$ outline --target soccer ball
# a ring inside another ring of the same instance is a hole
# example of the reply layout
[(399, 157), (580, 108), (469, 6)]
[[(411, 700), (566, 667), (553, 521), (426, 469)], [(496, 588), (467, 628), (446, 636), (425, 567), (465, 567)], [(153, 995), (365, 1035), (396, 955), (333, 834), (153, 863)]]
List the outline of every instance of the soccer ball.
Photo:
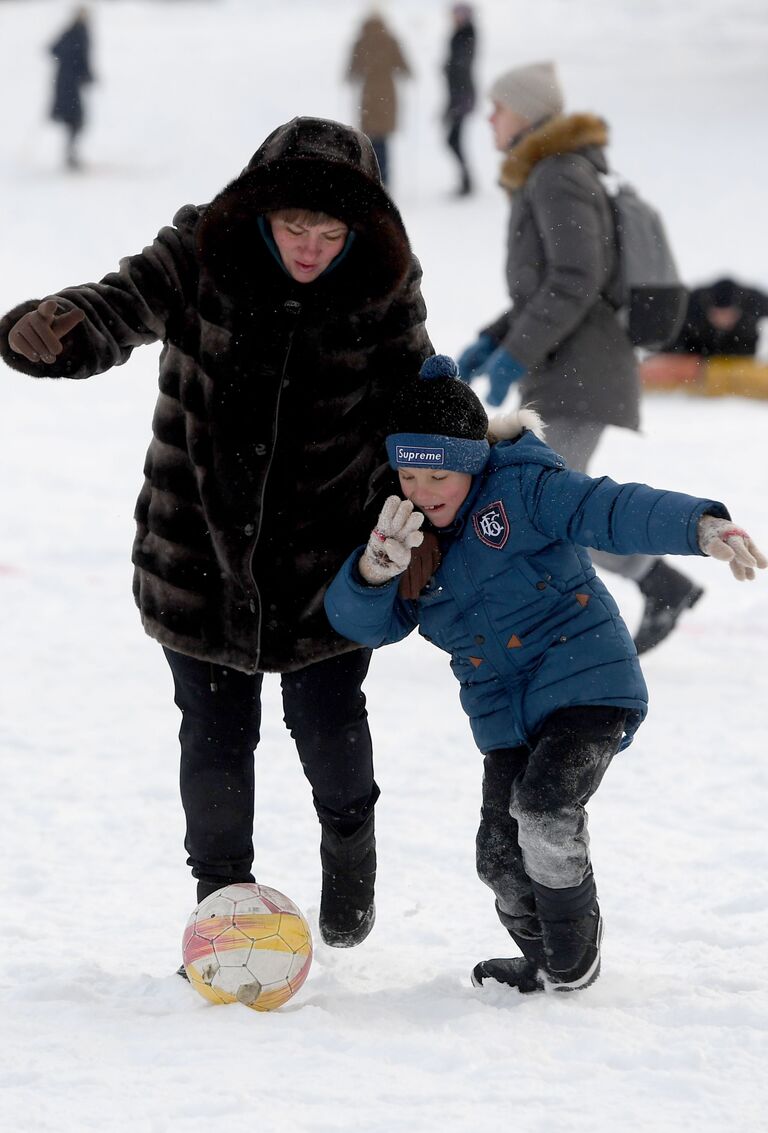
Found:
[(273, 1010), (291, 998), (304, 982), (311, 966), (313, 951), (310, 929), (299, 908), (280, 891), (262, 884), (242, 883), (229, 885), (208, 896), (191, 913), (184, 932), (182, 947), (185, 970), (192, 985), (205, 999), (217, 1004), (238, 1002), (259, 1011)]

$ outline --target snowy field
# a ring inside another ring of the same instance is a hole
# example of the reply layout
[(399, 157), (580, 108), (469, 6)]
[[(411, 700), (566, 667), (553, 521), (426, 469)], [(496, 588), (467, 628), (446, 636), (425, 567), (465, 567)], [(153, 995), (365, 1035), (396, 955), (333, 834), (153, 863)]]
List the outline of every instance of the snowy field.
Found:
[[(445, 658), (417, 638), (377, 655), (367, 688), (377, 756), (380, 865), (376, 930), (358, 950), (334, 951), (318, 941), (311, 976), (292, 1002), (274, 1014), (210, 1007), (174, 974), (195, 889), (185, 866), (177, 785), (177, 718), (162, 652), (143, 634), (130, 594), (132, 515), (154, 402), (157, 350), (147, 347), (122, 368), (84, 384), (35, 382), (3, 368), (0, 425), (0, 701), (2, 886), (0, 1128), (25, 1133), (148, 1133), (294, 1129), (295, 1133), (454, 1133), (507, 1129), (522, 1133), (754, 1133), (766, 1129), (768, 1029), (767, 747), (768, 577), (740, 586), (723, 565), (699, 558), (682, 564), (707, 590), (673, 637), (646, 658), (652, 712), (631, 749), (616, 760), (590, 810), (594, 861), (606, 923), (603, 977), (583, 996), (531, 997), (471, 987), (468, 974), (477, 960), (506, 952), (507, 940), (473, 864), (481, 769)], [(52, 0), (0, 2), (0, 95), (2, 99), (0, 307), (100, 276), (149, 241), (182, 202), (206, 200), (237, 173), (272, 127), (300, 112), (353, 120), (355, 96), (340, 78), (362, 5), (340, 0), (190, 0), (92, 3), (96, 75), (81, 175), (60, 171), (61, 136), (45, 118), (51, 75), (46, 48), (73, 8)], [(699, 0), (694, 6), (657, 0), (485, 0), (479, 6), (482, 85), (507, 65), (547, 56), (559, 60), (571, 108), (603, 112), (613, 127), (612, 161), (662, 207), (689, 283), (727, 272), (768, 289), (765, 212), (768, 21), (764, 0)], [(449, 200), (455, 174), (440, 137), (441, 63), (449, 27), (443, 0), (394, 0), (385, 7), (417, 74), (403, 89), (403, 126), (393, 145), (394, 192), (423, 266), (431, 336), (438, 351), (456, 352), (504, 305), (502, 235), (505, 212), (484, 112), (473, 119), (469, 143), (481, 190), (466, 201)], [(609, 431), (593, 470), (720, 498), (768, 549), (768, 403), (655, 395), (644, 400), (644, 436)], [(295, 899), (316, 928), (319, 885), (318, 830), (308, 791), (281, 719), (277, 681), (270, 678), (257, 774), (256, 874)], [(636, 590), (614, 579), (612, 588), (633, 627), (640, 611)]]

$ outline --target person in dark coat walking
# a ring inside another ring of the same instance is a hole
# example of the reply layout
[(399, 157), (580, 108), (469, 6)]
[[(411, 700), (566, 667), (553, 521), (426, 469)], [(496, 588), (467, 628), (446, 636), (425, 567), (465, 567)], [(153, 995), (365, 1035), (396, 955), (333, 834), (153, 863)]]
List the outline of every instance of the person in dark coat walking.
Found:
[[(511, 200), (507, 240), (507, 285), (513, 306), (479, 333), (479, 338), (458, 357), (462, 377), (469, 382), (483, 372), (490, 378), (489, 405), (500, 406), (512, 384), (519, 382), (521, 400), (537, 409), (547, 421), (549, 443), (572, 468), (585, 472), (606, 426), (639, 429), (639, 374), (634, 349), (616, 314), (620, 304), (613, 213), (599, 174), (606, 172), (607, 124), (590, 113), (564, 114), (562, 89), (553, 63), (543, 62), (516, 67), (500, 76), (490, 88), (493, 110), (490, 120), (497, 149), (504, 154), (500, 179)], [(636, 582), (645, 602), (635, 641), (639, 654), (657, 645), (673, 630), (681, 614), (700, 600), (703, 590), (660, 558), (644, 552), (621, 557), (600, 550), (593, 557), (598, 566)]]
[[(477, 873), (495, 894), (498, 916), (524, 956), (483, 961), (472, 971), (475, 985), (493, 981), (527, 992), (542, 990), (569, 991), (589, 986), (599, 975), (602, 922), (590, 856), (585, 807), (619, 748), (626, 747), (647, 712), (647, 692), (634, 646), (613, 599), (596, 574), (583, 543), (619, 552), (706, 554), (728, 562), (737, 580), (751, 579), (768, 561), (720, 502), (587, 475), (567, 468), (562, 458), (543, 442), (541, 418), (527, 407), (488, 423), (483, 407), (447, 356), (435, 356), (424, 362), (419, 379), (406, 384), (392, 407), (387, 445), (391, 467), (398, 472), (402, 497), (388, 498), (366, 545), (356, 548), (330, 586), (324, 600), (330, 623), (341, 633), (371, 649), (402, 640), (416, 627), (424, 638), (449, 654), (476, 744), (485, 757), (481, 822), (477, 838)], [(442, 559), (432, 578), (414, 600), (401, 597), (397, 582), (421, 536), (421, 524), (438, 535)]]
[(330, 945), (351, 946), (363, 940), (374, 922), (374, 805), (378, 796), (362, 685), (371, 656), (332, 630), (323, 612), (323, 592), (357, 538), (365, 536), (386, 492), (385, 420), (392, 396), (432, 351), (425, 327), (420, 272), (399, 213), (381, 183), (371, 143), (363, 133), (334, 121), (299, 116), (270, 133), (242, 173), (208, 205), (185, 205), (142, 253), (121, 260), (119, 269), (102, 279), (19, 305), (0, 321), (0, 353), (9, 366), (37, 377), (83, 379), (127, 362), (135, 348), (161, 340), (160, 389), (135, 517), (134, 592), (145, 630), (163, 646), (174, 678), (176, 702), (181, 711), (181, 793), (187, 820), (186, 846), (199, 900), (229, 883), (253, 881), (254, 753), (259, 737), (263, 675), (280, 673), (285, 717), (309, 782), (321, 827), (321, 935)]
[(473, 182), (464, 151), (462, 135), (465, 121), (475, 107), (476, 95), (473, 72), (476, 46), (476, 36), (472, 6), (464, 3), (452, 5), (451, 12), (454, 28), (449, 43), (448, 57), (444, 65), (444, 71), (447, 88), (447, 103), (444, 115), (444, 122), (447, 130), (446, 143), (458, 162), (461, 180), (455, 195), (464, 197), (472, 192)]
[(63, 124), (66, 130), (65, 162), (69, 168), (79, 168), (80, 162), (77, 147), (78, 139), (83, 129), (85, 119), (82, 92), (82, 87), (93, 82), (90, 58), (89, 14), (87, 8), (80, 8), (76, 11), (74, 20), (49, 48), (57, 64), (54, 85), (54, 94), (50, 114), (52, 120)]
[(712, 283), (693, 288), (690, 292), (685, 320), (677, 338), (667, 351), (673, 353), (688, 353), (703, 357), (733, 356), (740, 357), (752, 357), (756, 353), (762, 320), (768, 318), (768, 295), (759, 290), (739, 283), (729, 278), (721, 278)]

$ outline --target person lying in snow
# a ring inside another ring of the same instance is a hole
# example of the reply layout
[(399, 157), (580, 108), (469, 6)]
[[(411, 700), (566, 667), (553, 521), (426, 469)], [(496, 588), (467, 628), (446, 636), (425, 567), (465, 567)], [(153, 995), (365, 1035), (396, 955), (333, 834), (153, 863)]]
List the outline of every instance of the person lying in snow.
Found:
[[(584, 989), (599, 976), (602, 923), (589, 849), (585, 807), (617, 751), (628, 745), (647, 711), (647, 691), (632, 638), (609, 591), (595, 573), (586, 546), (623, 554), (704, 554), (728, 562), (737, 580), (751, 579), (768, 561), (720, 502), (572, 471), (544, 442), (542, 423), (535, 411), (522, 409), (491, 421), (449, 357), (430, 357), (394, 401), (387, 437), (388, 456), (406, 499), (389, 496), (366, 546), (354, 550), (329, 587), (324, 604), (332, 627), (351, 640), (373, 648), (404, 639), (416, 626), (427, 640), (449, 653), (477, 746), (485, 756), (481, 820), (477, 838), (478, 875), (493, 891), (500, 920), (522, 952), (522, 957), (485, 960), (473, 968), (473, 984), (495, 981), (524, 991)], [(422, 546), (422, 525), (438, 538), (435, 574), (412, 601), (398, 594), (398, 576), (409, 568), (413, 548)]]

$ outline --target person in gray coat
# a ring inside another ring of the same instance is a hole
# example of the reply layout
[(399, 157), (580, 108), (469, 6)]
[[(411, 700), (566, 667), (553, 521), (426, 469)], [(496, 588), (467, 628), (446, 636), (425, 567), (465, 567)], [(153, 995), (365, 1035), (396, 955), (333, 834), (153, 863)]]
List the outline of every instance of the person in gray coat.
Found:
[[(591, 113), (565, 114), (563, 96), (554, 63), (538, 62), (508, 70), (491, 85), (492, 112), (490, 119), (496, 148), (504, 154), (499, 181), (511, 199), (507, 244), (507, 286), (513, 306), (480, 332), (477, 340), (463, 351), (458, 360), (461, 376), (468, 383), (481, 373), (489, 376), (488, 404), (500, 406), (513, 383), (519, 382), (521, 401), (535, 408), (548, 423), (548, 443), (576, 470), (585, 472), (606, 425), (639, 429), (639, 378), (634, 349), (616, 314), (620, 303), (615, 233), (610, 202), (599, 175), (608, 171), (604, 150), (609, 134), (604, 120)], [(638, 653), (646, 652), (670, 634), (682, 613), (697, 602), (704, 591), (660, 557), (592, 552), (596, 566), (635, 581), (644, 597), (643, 616), (634, 640)]]

